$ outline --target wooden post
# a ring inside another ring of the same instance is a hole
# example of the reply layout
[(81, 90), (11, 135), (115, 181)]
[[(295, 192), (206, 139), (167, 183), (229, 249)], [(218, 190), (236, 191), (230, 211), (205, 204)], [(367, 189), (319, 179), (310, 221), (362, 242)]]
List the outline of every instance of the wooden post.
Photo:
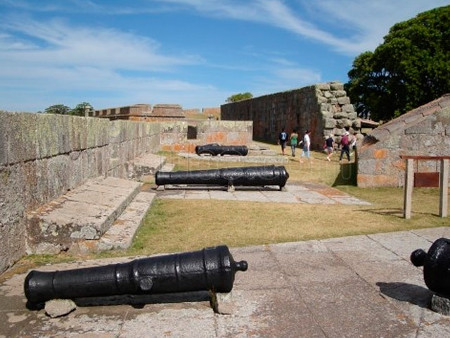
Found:
[(406, 219), (411, 219), (412, 197), (413, 186), (414, 180), (414, 176), (413, 159), (407, 157), (406, 162), (405, 182), (404, 187), (404, 218)]
[(449, 159), (441, 159), (440, 172), (440, 200), (439, 213), (440, 217), (447, 217), (448, 213), (448, 191), (449, 169)]

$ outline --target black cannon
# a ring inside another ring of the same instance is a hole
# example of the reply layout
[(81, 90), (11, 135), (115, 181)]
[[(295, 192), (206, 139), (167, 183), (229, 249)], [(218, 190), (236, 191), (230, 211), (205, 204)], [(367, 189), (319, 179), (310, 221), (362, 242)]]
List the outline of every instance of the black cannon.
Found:
[(430, 290), (435, 292), (448, 298), (450, 297), (450, 240), (445, 238), (440, 238), (433, 243), (427, 254), (424, 250), (420, 249), (413, 251), (410, 258), (414, 266), (423, 266), (424, 282)]
[(33, 270), (26, 277), (24, 287), (25, 295), (30, 303), (37, 304), (53, 299), (70, 299), (119, 295), (155, 294), (198, 291), (231, 292), (233, 285), (236, 271), (247, 271), (247, 261), (235, 262), (227, 246), (223, 245), (204, 249), (199, 251), (138, 259), (125, 263), (63, 271), (43, 272)]
[(248, 154), (248, 150), (247, 146), (243, 145), (221, 145), (214, 143), (215, 144), (210, 144), (198, 146), (195, 147), (195, 151), (197, 155), (208, 154), (213, 156), (222, 155), (228, 155), (245, 156)]
[(230, 187), (233, 186), (260, 186), (277, 185), (281, 188), (285, 186), (287, 180), (289, 175), (284, 166), (278, 166), (271, 165), (265, 166), (242, 167), (187, 171), (167, 172), (158, 171), (155, 175), (155, 181), (156, 185), (177, 184), (215, 185), (226, 186)]

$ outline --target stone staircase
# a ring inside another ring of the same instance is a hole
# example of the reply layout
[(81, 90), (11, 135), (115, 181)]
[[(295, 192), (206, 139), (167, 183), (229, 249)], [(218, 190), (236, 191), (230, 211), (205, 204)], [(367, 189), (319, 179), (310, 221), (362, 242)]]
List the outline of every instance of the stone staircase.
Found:
[(142, 184), (141, 180), (161, 169), (168, 170), (164, 157), (152, 154), (148, 154), (136, 160), (137, 165), (129, 170), (134, 180), (109, 177), (100, 177), (90, 180), (52, 201), (31, 212), (27, 216), (27, 232), (26, 241), (28, 254), (55, 254), (63, 251), (76, 252), (92, 252), (116, 249), (125, 249), (130, 246), (136, 232), (143, 220), (155, 197), (155, 193), (141, 191)]

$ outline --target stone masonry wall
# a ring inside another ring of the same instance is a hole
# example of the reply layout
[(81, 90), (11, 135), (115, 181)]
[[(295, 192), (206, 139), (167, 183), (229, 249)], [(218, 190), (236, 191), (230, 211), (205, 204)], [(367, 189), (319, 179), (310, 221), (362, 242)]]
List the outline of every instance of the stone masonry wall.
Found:
[(0, 273), (25, 254), (25, 217), (26, 213), (72, 189), (90, 178), (104, 176), (127, 177), (127, 162), (144, 153), (158, 151), (160, 142), (160, 124), (141, 123), (126, 121), (111, 121), (104, 119), (44, 114), (10, 113), (0, 112)]
[(128, 178), (128, 163), (137, 157), (146, 153), (154, 153), (160, 150), (180, 151), (185, 150), (193, 152), (196, 145), (216, 142), (226, 144), (250, 144), (252, 140), (252, 123), (248, 121), (239, 122), (207, 120), (203, 121), (176, 121), (156, 123), (116, 120), (112, 121), (104, 118), (81, 117), (45, 114), (11, 113), (0, 111), (0, 274), (25, 254), (25, 218), (27, 213), (52, 200), (83, 183), (88, 179), (100, 176), (108, 176)]
[[(358, 148), (358, 168), (357, 181), (358, 187), (379, 187), (383, 186), (400, 187), (404, 186), (406, 161), (400, 155), (419, 156), (450, 156), (450, 94), (440, 98), (403, 115), (379, 127), (366, 137)], [(431, 161), (420, 161), (415, 163), (415, 172), (439, 172), (439, 161)]]
[(340, 136), (347, 130), (358, 133), (361, 125), (354, 108), (344, 90), (343, 84), (338, 82), (322, 83), (307, 87), (263, 96), (226, 104), (221, 106), (221, 120), (248, 120), (253, 121), (253, 130), (254, 138), (267, 141), (276, 142), (279, 133), (284, 126), (289, 134), (295, 128), (302, 136), (306, 129), (312, 130), (311, 145), (313, 149), (320, 149), (323, 144), (324, 137), (330, 134), (334, 134), (336, 142), (340, 140)]
[(195, 152), (195, 146), (213, 143), (217, 143), (227, 145), (250, 145), (253, 138), (253, 123), (250, 121), (228, 121), (206, 120), (185, 120), (181, 121), (166, 122), (162, 125), (161, 134), (161, 150), (167, 151), (186, 152)]

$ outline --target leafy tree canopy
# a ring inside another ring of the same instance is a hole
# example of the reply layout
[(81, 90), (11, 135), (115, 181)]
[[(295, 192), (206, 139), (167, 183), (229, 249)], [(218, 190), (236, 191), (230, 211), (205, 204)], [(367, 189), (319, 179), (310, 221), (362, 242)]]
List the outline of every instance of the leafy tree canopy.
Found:
[(66, 106), (62, 104), (58, 104), (50, 106), (49, 107), (45, 109), (45, 113), (54, 114), (68, 114), (69, 110), (70, 112), (70, 107)]
[(90, 112), (91, 112), (93, 111), (93, 107), (87, 102), (83, 102), (79, 104), (73, 109), (69, 112), (70, 115), (83, 116), (88, 116)]
[(73, 109), (69, 107), (62, 104), (53, 105), (45, 109), (45, 113), (56, 114), (70, 115), (79, 116), (88, 116), (90, 112), (94, 110), (92, 106), (88, 103), (87, 102), (83, 102), (79, 104)]
[(252, 98), (254, 96), (249, 92), (244, 92), (246, 93), (241, 93), (235, 94), (231, 96), (226, 99), (226, 102), (230, 103), (231, 102), (235, 102), (243, 100)]
[(421, 13), (413, 19), (395, 24), (384, 38), (384, 42), (376, 48), (374, 52), (367, 51), (355, 58), (352, 68), (348, 73), (349, 81), (346, 85), (348, 95), (360, 111), (369, 111), (373, 119), (388, 120), (435, 99), (450, 91), (450, 6), (445, 6)]

